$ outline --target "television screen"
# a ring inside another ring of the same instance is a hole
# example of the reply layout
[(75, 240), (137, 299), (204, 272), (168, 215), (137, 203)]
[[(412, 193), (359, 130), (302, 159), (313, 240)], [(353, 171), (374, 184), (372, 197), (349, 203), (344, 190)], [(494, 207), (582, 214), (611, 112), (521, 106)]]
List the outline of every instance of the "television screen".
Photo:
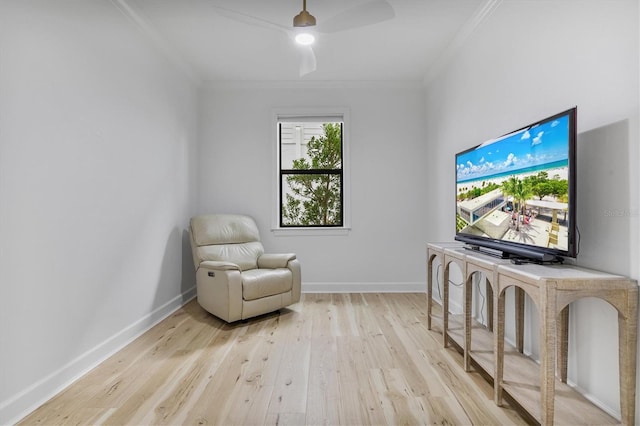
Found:
[(576, 169), (576, 107), (456, 154), (456, 239), (474, 246), (498, 250), (506, 257), (524, 257), (542, 261), (559, 260), (563, 257), (575, 257)]

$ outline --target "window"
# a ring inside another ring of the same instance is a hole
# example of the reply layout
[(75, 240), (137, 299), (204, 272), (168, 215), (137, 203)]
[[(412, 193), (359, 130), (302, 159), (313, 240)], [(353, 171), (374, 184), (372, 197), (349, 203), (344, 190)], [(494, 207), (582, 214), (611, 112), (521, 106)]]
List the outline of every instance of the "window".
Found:
[(345, 113), (312, 115), (306, 114), (276, 114), (277, 130), (277, 210), (276, 229), (287, 230), (311, 229), (318, 230), (347, 228), (346, 178), (345, 169)]

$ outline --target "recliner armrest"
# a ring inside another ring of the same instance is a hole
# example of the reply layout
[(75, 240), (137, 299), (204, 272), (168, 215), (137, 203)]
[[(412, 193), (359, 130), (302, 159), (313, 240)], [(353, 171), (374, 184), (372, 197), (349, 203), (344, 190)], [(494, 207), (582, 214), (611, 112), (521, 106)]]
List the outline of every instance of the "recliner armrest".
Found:
[(200, 267), (213, 270), (240, 270), (240, 268), (237, 264), (229, 262), (223, 261), (204, 261), (199, 264), (199, 269)]
[(263, 254), (257, 259), (258, 267), (266, 269), (285, 268), (287, 267), (289, 261), (296, 259), (296, 255), (293, 253), (283, 253), (281, 254)]

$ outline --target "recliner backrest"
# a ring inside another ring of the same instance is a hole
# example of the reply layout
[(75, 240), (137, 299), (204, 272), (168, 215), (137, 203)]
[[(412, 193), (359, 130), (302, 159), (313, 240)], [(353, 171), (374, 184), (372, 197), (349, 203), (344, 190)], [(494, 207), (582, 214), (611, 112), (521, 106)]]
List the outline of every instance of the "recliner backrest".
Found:
[(258, 229), (254, 221), (251, 217), (240, 215), (219, 214), (217, 215), (204, 215), (195, 217), (191, 219), (190, 229), (192, 242), (194, 246), (194, 261), (197, 266), (200, 262), (208, 260), (219, 261), (227, 261), (239, 265), (242, 270), (257, 269), (257, 258), (265, 252), (261, 243)]

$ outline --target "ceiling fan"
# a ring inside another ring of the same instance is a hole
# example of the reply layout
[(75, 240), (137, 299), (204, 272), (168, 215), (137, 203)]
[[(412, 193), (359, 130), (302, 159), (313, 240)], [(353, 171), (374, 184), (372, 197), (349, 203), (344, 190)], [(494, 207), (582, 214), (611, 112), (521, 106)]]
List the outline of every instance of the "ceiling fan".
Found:
[(370, 0), (352, 7), (316, 24), (316, 18), (307, 11), (306, 5), (307, 1), (303, 0), (303, 10), (293, 17), (293, 25), (289, 27), (238, 11), (219, 6), (213, 5), (219, 14), (228, 18), (247, 24), (269, 28), (276, 31), (284, 32), (290, 39), (295, 41), (301, 54), (300, 71), (300, 77), (310, 73), (316, 70), (316, 58), (312, 46), (315, 40), (315, 33), (334, 33), (359, 28), (388, 20), (395, 17), (395, 11), (387, 0)]

